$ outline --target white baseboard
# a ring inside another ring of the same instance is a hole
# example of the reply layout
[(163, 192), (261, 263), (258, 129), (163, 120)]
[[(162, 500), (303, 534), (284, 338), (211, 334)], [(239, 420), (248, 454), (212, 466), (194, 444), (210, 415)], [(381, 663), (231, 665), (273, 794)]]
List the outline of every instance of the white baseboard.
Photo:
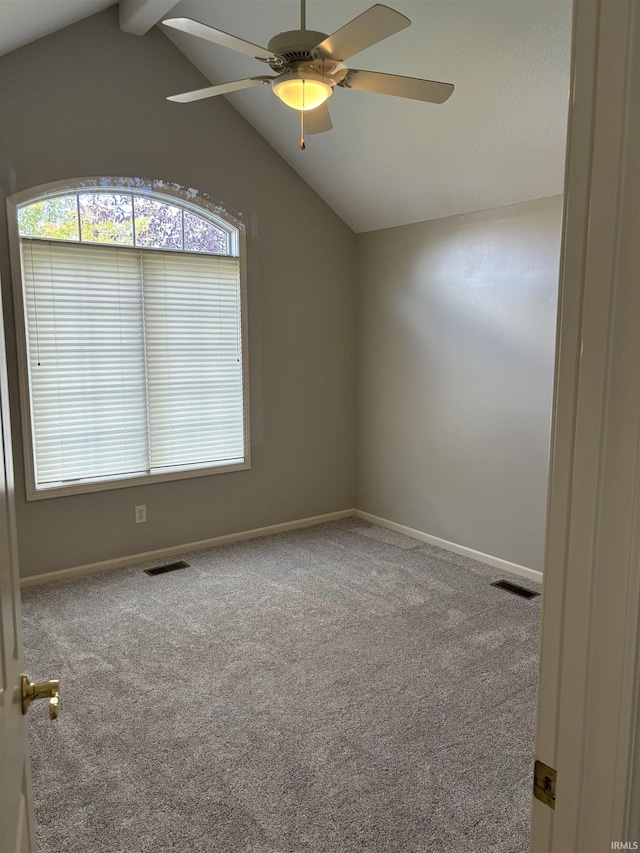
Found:
[(366, 521), (395, 531), (444, 549), (476, 560), (504, 571), (542, 583), (543, 573), (439, 538), (423, 532), (357, 509), (347, 509), (339, 511), (305, 518), (188, 543), (126, 556), (22, 578), (20, 582), (21, 589), (51, 582), (76, 578), (110, 569), (125, 567), (186, 553), (217, 547), (224, 545), (302, 528), (354, 516)]
[(463, 556), (469, 557), (483, 563), (518, 576), (524, 577), (542, 584), (543, 580), (543, 573), (478, 551), (474, 549), (459, 545), (423, 532), (360, 510), (354, 509), (353, 516), (403, 534)]
[(185, 553), (202, 550), (251, 539), (316, 525), (353, 516), (353, 508), (248, 530), (212, 538), (132, 555), (21, 578), (20, 583), (21, 588), (25, 588), (51, 582), (76, 578), (110, 569), (120, 568)]

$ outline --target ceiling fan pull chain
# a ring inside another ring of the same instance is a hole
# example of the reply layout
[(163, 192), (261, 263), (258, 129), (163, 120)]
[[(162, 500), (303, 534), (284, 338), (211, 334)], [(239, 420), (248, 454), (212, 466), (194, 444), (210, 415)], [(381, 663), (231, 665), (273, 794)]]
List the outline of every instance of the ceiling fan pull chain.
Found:
[(305, 100), (305, 82), (306, 81), (302, 80), (302, 108), (300, 111), (300, 141), (299, 145), (301, 150), (305, 150), (306, 146), (304, 138), (304, 122)]

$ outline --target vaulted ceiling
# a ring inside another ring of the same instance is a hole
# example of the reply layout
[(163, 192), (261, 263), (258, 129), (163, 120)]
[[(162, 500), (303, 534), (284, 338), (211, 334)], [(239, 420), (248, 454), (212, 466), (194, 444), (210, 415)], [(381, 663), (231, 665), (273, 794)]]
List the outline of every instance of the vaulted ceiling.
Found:
[[(265, 85), (227, 96), (234, 106), (355, 232), (366, 231), (509, 204), (562, 192), (568, 99), (571, 28), (571, 0), (385, 0), (411, 20), (413, 25), (348, 60), (352, 67), (455, 83), (455, 92), (443, 105), (337, 88), (328, 102), (334, 126), (333, 131), (308, 137), (306, 151), (298, 149), (299, 115), (280, 102)], [(262, 46), (280, 31), (299, 29), (300, 15), (299, 0), (179, 0), (169, 15), (190, 17)], [(113, 4), (110, 0), (0, 0), (0, 52), (7, 52)], [(164, 32), (213, 84), (271, 72), (262, 62), (207, 41), (164, 27)], [(307, 28), (331, 33), (374, 4), (371, 0), (307, 0)], [(125, 0), (128, 12), (138, 6), (164, 13), (172, 4), (166, 0)], [(189, 122), (190, 104), (175, 104), (176, 120)]]

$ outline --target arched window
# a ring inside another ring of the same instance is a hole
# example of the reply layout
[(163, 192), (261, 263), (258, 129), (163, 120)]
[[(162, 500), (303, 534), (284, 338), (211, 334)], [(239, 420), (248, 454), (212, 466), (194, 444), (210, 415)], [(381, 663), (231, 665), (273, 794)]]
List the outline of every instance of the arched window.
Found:
[(19, 273), (14, 276), (17, 292), (16, 307), (20, 339), (28, 498), (35, 498), (130, 485), (148, 481), (248, 468), (245, 317), (245, 300), (241, 261), (242, 221), (224, 212), (205, 197), (167, 185), (117, 179), (102, 179), (13, 198), (15, 239), (19, 247)]
[(208, 216), (153, 195), (119, 191), (108, 188), (70, 192), (46, 197), (18, 207), (18, 221), (20, 237), (25, 237), (192, 252), (231, 255), (238, 253), (235, 238), (236, 231), (218, 217)]

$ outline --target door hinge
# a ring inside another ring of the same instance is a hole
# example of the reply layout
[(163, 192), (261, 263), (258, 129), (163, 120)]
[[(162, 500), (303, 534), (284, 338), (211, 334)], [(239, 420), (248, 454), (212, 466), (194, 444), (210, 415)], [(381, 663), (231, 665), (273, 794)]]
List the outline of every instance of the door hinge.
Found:
[(533, 790), (534, 796), (555, 810), (557, 771), (554, 769), (539, 761), (536, 760), (534, 770), (534, 783)]

